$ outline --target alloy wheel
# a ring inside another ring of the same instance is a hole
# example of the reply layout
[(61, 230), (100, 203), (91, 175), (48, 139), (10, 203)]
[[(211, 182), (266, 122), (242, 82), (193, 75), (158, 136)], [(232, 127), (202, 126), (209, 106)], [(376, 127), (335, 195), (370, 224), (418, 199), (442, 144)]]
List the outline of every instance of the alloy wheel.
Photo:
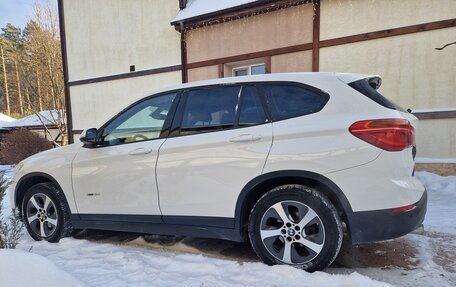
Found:
[(319, 255), (324, 246), (325, 236), (325, 229), (321, 219), (313, 209), (303, 203), (295, 201), (282, 201), (276, 203), (267, 209), (261, 220), (260, 227), (260, 234), (261, 240), (264, 246), (271, 255), (282, 262), (288, 264), (304, 264), (312, 260)]
[(42, 193), (35, 194), (28, 200), (26, 210), (26, 217), (29, 225), (31, 229), (34, 233), (42, 238), (46, 238), (52, 236), (55, 231), (57, 227), (58, 221), (58, 217), (57, 210), (55, 204), (50, 197)]

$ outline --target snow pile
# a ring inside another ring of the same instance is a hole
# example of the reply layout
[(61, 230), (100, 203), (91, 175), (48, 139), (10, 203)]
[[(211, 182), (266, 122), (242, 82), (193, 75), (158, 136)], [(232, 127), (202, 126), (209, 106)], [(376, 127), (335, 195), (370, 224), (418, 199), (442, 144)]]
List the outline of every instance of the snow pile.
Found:
[(59, 114), (57, 110), (46, 110), (48, 111), (43, 111), (37, 114), (34, 114), (14, 121), (7, 123), (2, 126), (4, 128), (30, 127), (31, 126), (41, 126), (44, 124), (43, 123), (47, 125), (55, 125), (58, 120), (59, 116)]
[(173, 22), (177, 22), (194, 17), (207, 14), (218, 11), (223, 10), (234, 7), (254, 2), (259, 0), (198, 0), (189, 0), (186, 6), (186, 8), (181, 10), (173, 21)]
[(416, 176), (425, 186), (428, 192), (428, 211), (424, 220), (425, 229), (433, 231), (456, 234), (456, 226), (455, 222), (456, 216), (456, 176), (443, 177), (429, 172), (417, 172)]
[(86, 286), (69, 274), (61, 270), (53, 263), (44, 257), (31, 253), (18, 250), (8, 249), (0, 249), (0, 285), (4, 286), (27, 287), (32, 286), (61, 287), (63, 286), (68, 287), (73, 286)]

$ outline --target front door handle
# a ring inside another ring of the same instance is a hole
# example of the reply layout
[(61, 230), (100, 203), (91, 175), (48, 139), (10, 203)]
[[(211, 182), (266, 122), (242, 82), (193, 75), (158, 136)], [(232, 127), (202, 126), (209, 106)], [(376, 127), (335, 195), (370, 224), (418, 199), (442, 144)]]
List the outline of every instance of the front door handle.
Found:
[(152, 149), (146, 148), (138, 148), (134, 150), (133, 150), (128, 153), (130, 155), (141, 155), (148, 154), (152, 152)]
[(244, 143), (257, 141), (261, 139), (262, 138), (261, 136), (257, 136), (250, 134), (244, 134), (230, 139), (230, 142), (237, 143)]

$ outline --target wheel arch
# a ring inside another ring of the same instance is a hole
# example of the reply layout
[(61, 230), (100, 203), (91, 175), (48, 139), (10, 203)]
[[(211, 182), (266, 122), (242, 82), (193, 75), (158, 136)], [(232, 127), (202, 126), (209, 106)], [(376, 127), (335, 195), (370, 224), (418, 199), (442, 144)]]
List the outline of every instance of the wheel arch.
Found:
[(29, 188), (37, 184), (44, 183), (53, 183), (58, 189), (62, 191), (62, 195), (65, 201), (67, 202), (65, 195), (61, 187), (55, 179), (50, 175), (45, 173), (39, 172), (30, 173), (25, 175), (19, 179), (17, 185), (16, 183), (14, 201), (16, 206), (19, 207), (19, 212), (20, 210), (21, 202), (25, 194)]
[(353, 211), (348, 200), (340, 188), (334, 182), (322, 175), (310, 171), (292, 170), (285, 170), (283, 171), (277, 171), (264, 174), (257, 177), (252, 180), (244, 187), (239, 196), (236, 203), (235, 216), (235, 228), (240, 230), (241, 234), (246, 238), (248, 221), (250, 213), (255, 203), (268, 191), (276, 187), (287, 184), (300, 184), (315, 188), (326, 196), (336, 208), (342, 220), (346, 225), (350, 234), (350, 222), (353, 215)]

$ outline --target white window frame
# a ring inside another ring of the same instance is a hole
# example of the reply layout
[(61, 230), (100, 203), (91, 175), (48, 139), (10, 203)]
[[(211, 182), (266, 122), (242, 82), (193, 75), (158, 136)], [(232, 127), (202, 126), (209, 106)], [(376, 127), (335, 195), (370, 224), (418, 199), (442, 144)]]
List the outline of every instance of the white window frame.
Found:
[(243, 70), (247, 70), (247, 75), (251, 75), (252, 73), (252, 67), (260, 66), (264, 66), (266, 71), (266, 67), (265, 63), (258, 63), (256, 64), (248, 65), (232, 68), (232, 76), (234, 77), (236, 76), (235, 73), (237, 71)]

